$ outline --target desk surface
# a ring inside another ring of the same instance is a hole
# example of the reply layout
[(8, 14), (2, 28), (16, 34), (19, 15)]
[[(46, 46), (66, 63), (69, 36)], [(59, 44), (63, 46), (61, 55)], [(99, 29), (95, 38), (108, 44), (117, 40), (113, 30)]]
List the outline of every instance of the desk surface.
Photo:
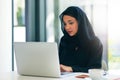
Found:
[[(15, 72), (4, 72), (0, 73), (0, 80), (2, 80), (85, 80), (81, 78), (81, 79), (80, 78), (76, 78), (75, 76), (83, 74), (86, 74), (84, 73), (74, 73), (74, 75), (67, 76), (59, 78), (52, 78), (44, 77), (40, 77), (26, 76), (20, 76), (17, 72), (13, 71)], [(84, 79), (87, 80), (91, 80), (89, 77), (88, 79)]]
[[(87, 78), (83, 79), (81, 78), (77, 78), (74, 76), (80, 75), (85, 73), (76, 73), (73, 75), (62, 78), (51, 78), (43, 77), (39, 77), (25, 76), (21, 76), (15, 71), (13, 72), (0, 72), (0, 80), (91, 80), (91, 78)], [(111, 70), (113, 71), (109, 71), (107, 76), (105, 76), (104, 80), (116, 80), (114, 79), (120, 78), (120, 70)], [(119, 80), (120, 80), (120, 79), (119, 79)]]

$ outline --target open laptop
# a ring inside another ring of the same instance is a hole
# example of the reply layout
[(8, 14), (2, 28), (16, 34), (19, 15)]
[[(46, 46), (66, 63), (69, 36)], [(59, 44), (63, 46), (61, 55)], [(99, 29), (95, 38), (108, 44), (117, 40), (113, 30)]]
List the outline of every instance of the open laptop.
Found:
[(20, 75), (24, 75), (39, 76), (54, 77), (63, 77), (61, 76), (60, 67), (59, 61), (58, 50), (57, 43), (43, 42), (15, 42), (14, 45), (15, 53), (17, 68), (17, 70)]

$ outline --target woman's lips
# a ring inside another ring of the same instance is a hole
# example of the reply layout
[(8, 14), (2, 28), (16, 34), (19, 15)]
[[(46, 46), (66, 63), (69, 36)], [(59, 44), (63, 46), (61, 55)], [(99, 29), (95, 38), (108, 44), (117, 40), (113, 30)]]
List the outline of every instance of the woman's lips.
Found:
[(73, 32), (71, 31), (66, 31), (70, 34)]

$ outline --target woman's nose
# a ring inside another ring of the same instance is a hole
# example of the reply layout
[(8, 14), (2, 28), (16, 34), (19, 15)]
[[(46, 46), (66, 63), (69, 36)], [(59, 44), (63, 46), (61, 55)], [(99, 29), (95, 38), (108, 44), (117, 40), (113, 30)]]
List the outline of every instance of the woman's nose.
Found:
[(67, 30), (71, 28), (70, 27), (69, 25), (65, 25), (67, 26), (65, 27)]

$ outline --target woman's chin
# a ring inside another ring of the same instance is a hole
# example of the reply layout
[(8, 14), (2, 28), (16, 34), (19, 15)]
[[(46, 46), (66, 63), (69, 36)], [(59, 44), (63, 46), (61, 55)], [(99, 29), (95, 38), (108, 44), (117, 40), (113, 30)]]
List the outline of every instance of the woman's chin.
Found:
[(75, 35), (69, 34), (70, 37), (71, 35), (71, 37)]

